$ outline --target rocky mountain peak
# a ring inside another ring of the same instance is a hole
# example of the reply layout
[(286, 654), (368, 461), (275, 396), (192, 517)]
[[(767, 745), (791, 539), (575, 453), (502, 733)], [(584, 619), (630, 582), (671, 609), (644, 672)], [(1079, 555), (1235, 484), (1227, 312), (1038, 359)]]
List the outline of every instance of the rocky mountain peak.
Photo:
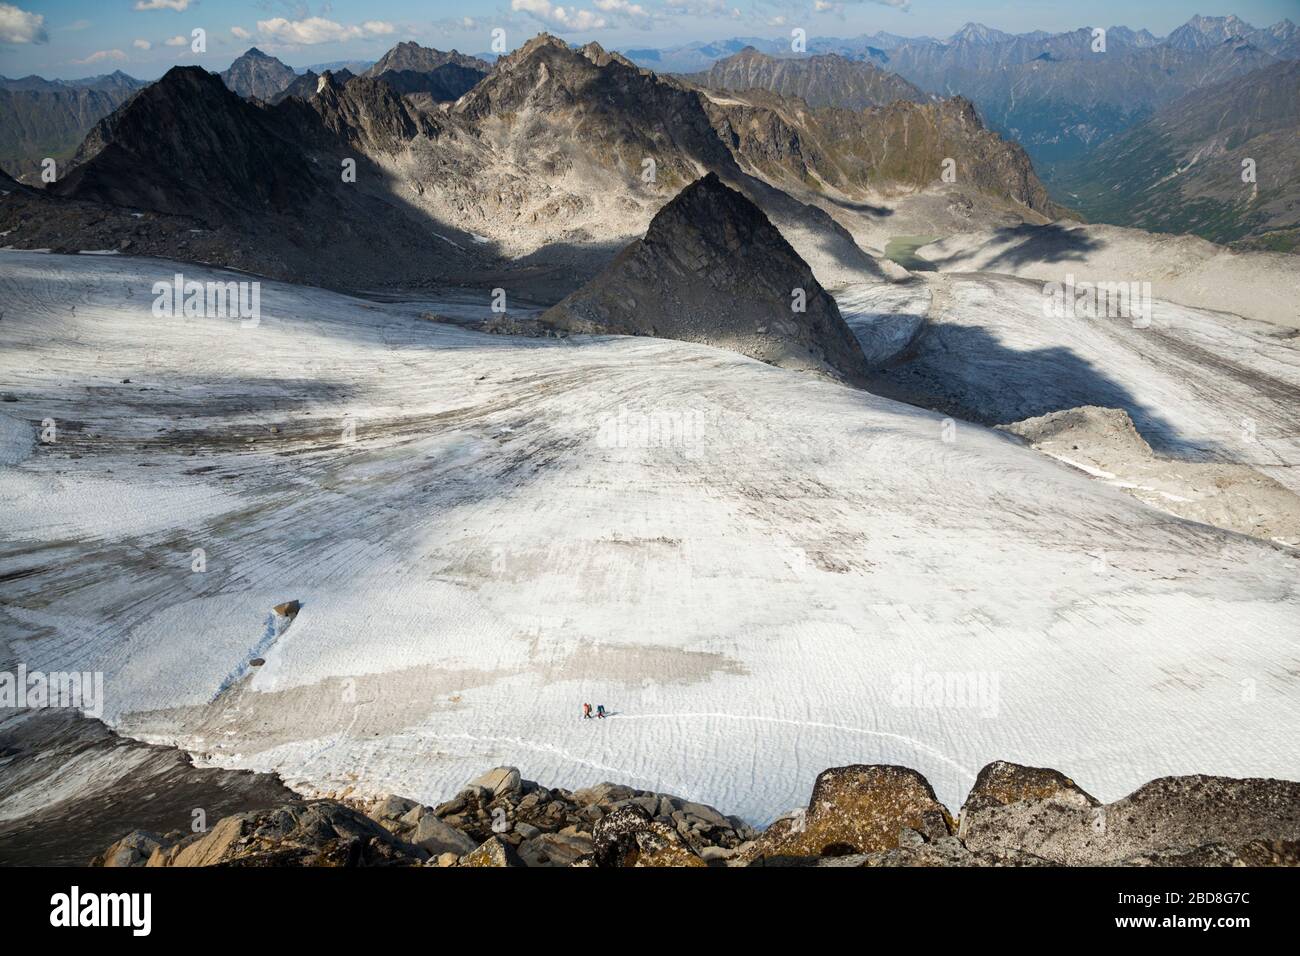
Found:
[(924, 92), (897, 74), (883, 70), (871, 62), (849, 59), (833, 52), (798, 58), (778, 57), (763, 53), (751, 46), (730, 57), (718, 61), (705, 73), (692, 75), (687, 78), (706, 88), (733, 90), (761, 89), (801, 99), (811, 107), (832, 106), (855, 110), (886, 105), (900, 99), (924, 103), (928, 98)]
[(949, 43), (967, 43), (981, 45), (988, 45), (1002, 42), (1011, 38), (1011, 35), (976, 22), (968, 22), (950, 38)]
[(226, 87), (221, 77), (197, 66), (176, 66), (96, 125), (77, 152), (71, 171), (50, 189), (56, 193), (205, 218), (220, 208), (245, 213), (268, 208), (289, 208), (308, 192), (311, 177), (298, 150), (278, 135), (265, 109), (247, 101)]
[(853, 383), (865, 376), (865, 357), (831, 297), (818, 283), (810, 269), (761, 210), (711, 172), (684, 189), (654, 217), (643, 239), (633, 242), (596, 278), (543, 315), (541, 322), (575, 332), (647, 335), (696, 342), (729, 349), (773, 365), (828, 374)]
[(388, 72), (411, 72), (428, 73), (448, 64), (488, 72), (492, 66), (483, 60), (463, 54), (454, 49), (448, 52), (423, 46), (413, 41), (402, 41), (391, 49), (362, 75), (378, 77)]
[(612, 62), (617, 62), (625, 66), (635, 69), (640, 69), (632, 61), (616, 51), (606, 51), (599, 43), (592, 41), (582, 47), (579, 52), (597, 66), (605, 66)]
[(242, 96), (269, 100), (289, 86), (297, 77), (296, 71), (279, 60), (253, 47), (234, 61), (228, 69), (219, 75), (228, 88)]
[(364, 150), (393, 153), (403, 148), (422, 128), (403, 101), (401, 95), (382, 79), (372, 76), (361, 76), (344, 79), (327, 70), (319, 79), (316, 93), (310, 99), (310, 105), (320, 116), (325, 127), (339, 137)]

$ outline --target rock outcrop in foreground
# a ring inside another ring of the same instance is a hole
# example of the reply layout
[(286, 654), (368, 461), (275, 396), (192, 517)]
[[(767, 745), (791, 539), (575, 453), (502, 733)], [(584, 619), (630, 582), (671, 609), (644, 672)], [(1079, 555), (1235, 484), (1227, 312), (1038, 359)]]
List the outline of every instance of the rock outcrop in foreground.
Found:
[(631, 243), (596, 278), (543, 314), (540, 322), (572, 332), (647, 335), (723, 347), (781, 367), (824, 372), (849, 382), (860, 382), (866, 375), (866, 360), (856, 339), (844, 321), (833, 298), (822, 288), (807, 265), (757, 206), (711, 173), (685, 188), (654, 217), (643, 239)]
[(1235, 779), (1199, 775), (1156, 779), (1116, 802), (1103, 805), (1059, 771), (995, 762), (982, 769), (956, 820), (938, 800), (923, 775), (897, 766), (859, 765), (829, 769), (818, 776), (808, 807), (781, 819), (761, 833), (707, 806), (609, 783), (571, 792), (523, 780), (515, 767), (494, 769), (436, 808), (390, 795), (360, 808), (329, 799), (226, 816), (206, 833), (175, 840), (136, 830), (92, 861), (103, 866), (337, 866), (380, 865), (462, 867), (574, 866), (601, 867), (803, 866), (1300, 865), (1300, 783), (1270, 779)]

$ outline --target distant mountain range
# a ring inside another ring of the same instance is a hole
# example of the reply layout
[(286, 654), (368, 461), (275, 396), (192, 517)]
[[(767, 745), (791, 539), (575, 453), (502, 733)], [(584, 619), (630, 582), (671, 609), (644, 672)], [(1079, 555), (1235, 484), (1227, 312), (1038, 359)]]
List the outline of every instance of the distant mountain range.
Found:
[[(1147, 31), (1118, 26), (1105, 30), (1105, 53), (1093, 52), (1094, 36), (1090, 27), (1057, 34), (1038, 31), (1015, 35), (971, 22), (946, 40), (879, 33), (849, 39), (820, 37), (807, 40), (807, 56), (831, 54), (867, 62), (896, 74), (929, 94), (969, 97), (992, 128), (1024, 145), (1050, 184), (1052, 163), (1075, 159), (1106, 138), (1150, 117), (1156, 109), (1190, 92), (1285, 59), (1300, 57), (1300, 30), (1288, 19), (1262, 30), (1234, 17), (1196, 16), (1162, 40)], [(697, 75), (747, 48), (776, 57), (795, 58), (786, 39), (738, 38), (705, 44), (697, 43), (662, 50), (634, 49), (625, 51), (634, 62), (657, 71)], [(857, 100), (851, 92), (840, 102), (825, 105), (851, 106)]]
[(697, 85), (718, 90), (738, 90), (761, 89), (789, 96), (796, 96), (813, 107), (829, 106), (857, 110), (887, 105), (897, 100), (927, 102), (931, 97), (898, 75), (879, 68), (869, 61), (853, 60), (837, 54), (826, 54), (803, 58), (777, 58), (748, 47), (738, 53), (715, 62), (708, 71), (683, 77)]
[[(1237, 78), (1258, 74), (1279, 80), (1275, 97), (1253, 100), (1249, 130), (1242, 130), (1265, 176), (1287, 167), (1286, 137), (1300, 134), (1283, 104), (1298, 97), (1287, 72), (1259, 73), (1300, 56), (1300, 31), (1288, 20), (1260, 30), (1235, 17), (1197, 17), (1162, 38), (1120, 26), (1105, 31), (1105, 52), (1095, 52), (1092, 30), (1013, 34), (970, 23), (945, 40), (880, 33), (845, 39), (812, 38), (806, 56), (793, 56), (784, 40), (742, 38), (657, 50), (606, 51), (590, 45), (571, 54), (593, 67), (616, 65), (640, 74), (653, 101), (675, 85), (709, 92), (689, 107), (690, 123), (706, 122), (743, 169), (790, 190), (834, 191), (860, 197), (878, 189), (921, 188), (933, 180), (935, 159), (956, 158), (976, 189), (1050, 217), (1060, 210), (1055, 201), (1105, 221), (1143, 223), (1229, 241), (1285, 231), (1296, 190), (1287, 178), (1263, 180), (1247, 206), (1236, 193), (1216, 198), (1232, 205), (1222, 216), (1179, 206), (1219, 195), (1207, 184), (1195, 185), (1210, 167), (1203, 162), (1172, 191), (1104, 163), (1158, 141), (1162, 148), (1141, 170), (1193, 162), (1197, 141), (1176, 138), (1172, 126), (1189, 120), (1197, 91), (1217, 90)], [(477, 110), (499, 111), (495, 92), (515, 81), (498, 73), (538, 54), (496, 61), (402, 42), (374, 63), (301, 73), (254, 47), (238, 58), (219, 77), (237, 95), (275, 105), (331, 97), (343, 114), (331, 131), (347, 140), (374, 118), (349, 112), (359, 102), (388, 110), (377, 82), (390, 91), (406, 116), (382, 117), (373, 129), (408, 138), (423, 123), (438, 141), (443, 180), (435, 183), (420, 171), (435, 153), (403, 146), (417, 204), (432, 203), (448, 221), (468, 216), (488, 232), (495, 228), (491, 206), (463, 170), (484, 170), (483, 149), (532, 157), (551, 140), (494, 142), (485, 128), (469, 132), (462, 123)], [(0, 78), (0, 165), (31, 184), (46, 155), (65, 163), (98, 122), (149, 85), (120, 72), (71, 82)], [(632, 135), (609, 106), (602, 108), (570, 91), (554, 103), (560, 112), (576, 109), (574, 136), (598, 129), (615, 138), (600, 165), (641, 162), (628, 143), (681, 136), (680, 117), (642, 117), (674, 131)], [(541, 220), (555, 215), (562, 192), (538, 190), (501, 169), (488, 176)], [(660, 172), (680, 187), (703, 167), (697, 156), (661, 163)], [(435, 105), (463, 100), (450, 130)], [(570, 164), (558, 146), (542, 164)], [(627, 103), (628, 125), (638, 122), (636, 104)], [(1218, 138), (1205, 148), (1236, 149)], [(544, 75), (543, 89), (553, 89), (558, 78)], [(341, 92), (363, 79), (353, 98)], [(600, 86), (583, 80), (584, 97)]]
[(42, 158), (50, 157), (60, 163), (70, 157), (91, 127), (146, 84), (120, 72), (72, 81), (51, 81), (35, 76), (14, 79), (0, 78), (0, 167), (15, 176), (30, 180), (38, 177)]
[[(1091, 218), (1155, 231), (1193, 233), (1224, 243), (1246, 240), (1249, 245), (1288, 251), (1300, 246), (1300, 61), (1286, 60), (1192, 93), (1157, 111), (1151, 118), (1108, 140), (1082, 160), (1060, 170), (1059, 186), (1070, 202)], [(1243, 161), (1253, 162), (1254, 181), (1243, 179)]]
[(444, 52), (407, 41), (398, 43), (363, 74), (378, 77), (389, 71), (406, 72), (431, 72), (447, 64), (451, 64), (488, 73), (493, 65), (476, 57), (462, 54), (455, 50)]

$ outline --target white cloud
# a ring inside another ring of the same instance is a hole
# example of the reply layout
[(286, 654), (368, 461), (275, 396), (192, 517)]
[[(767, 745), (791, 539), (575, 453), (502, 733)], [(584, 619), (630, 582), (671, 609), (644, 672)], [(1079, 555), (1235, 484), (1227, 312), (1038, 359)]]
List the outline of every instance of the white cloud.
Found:
[(729, 8), (726, 0), (667, 0), (665, 6), (668, 13), (703, 17), (716, 16), (729, 16), (733, 18), (739, 18), (739, 11), (733, 7)]
[(648, 12), (643, 7), (628, 0), (594, 0), (594, 6), (599, 10), (610, 13), (618, 13), (637, 18), (650, 16)]
[(169, 38), (164, 41), (165, 45), (171, 47), (189, 46), (190, 41), (187, 37), (180, 35)]
[(24, 11), (12, 4), (0, 3), (0, 42), (17, 44), (26, 43), (48, 43), (48, 34), (44, 27), (44, 16)]
[(137, 49), (146, 51), (152, 48), (152, 44), (149, 40), (143, 39), (135, 39), (132, 45)]
[(308, 45), (357, 39), (366, 37), (393, 34), (396, 29), (391, 23), (375, 20), (367, 21), (358, 26), (344, 26), (336, 22), (320, 17), (311, 17), (294, 21), (279, 17), (257, 22), (259, 31), (271, 40), (290, 45)]
[(118, 62), (125, 61), (129, 58), (126, 53), (119, 49), (97, 51), (80, 60), (73, 60), (74, 63), (82, 65), (92, 64), (105, 61), (114, 61)]
[(553, 5), (549, 0), (512, 0), (511, 5), (512, 10), (525, 12), (550, 25), (570, 30), (584, 30), (603, 29), (608, 25), (605, 18), (590, 11)]
[(246, 40), (251, 38), (252, 34), (245, 29), (239, 26), (233, 26), (230, 31), (233, 36), (241, 40)]
[(144, 11), (170, 9), (179, 12), (186, 10), (190, 4), (190, 0), (137, 0), (134, 6), (135, 11)]

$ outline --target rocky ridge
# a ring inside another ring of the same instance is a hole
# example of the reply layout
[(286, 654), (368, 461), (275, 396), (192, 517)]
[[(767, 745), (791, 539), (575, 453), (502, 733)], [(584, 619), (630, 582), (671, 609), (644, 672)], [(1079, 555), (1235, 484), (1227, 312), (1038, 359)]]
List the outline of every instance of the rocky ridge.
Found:
[(798, 97), (812, 107), (834, 107), (855, 110), (888, 105), (896, 100), (908, 100), (923, 104), (930, 99), (928, 95), (899, 75), (883, 70), (867, 60), (852, 60), (836, 54), (815, 55), (804, 58), (777, 58), (748, 47), (739, 53), (718, 61), (706, 72), (688, 75), (684, 78), (697, 85), (716, 90), (741, 90), (760, 89), (786, 96)]
[(1102, 804), (1061, 772), (998, 761), (983, 768), (956, 818), (937, 801), (927, 779), (907, 767), (858, 765), (828, 769), (818, 776), (808, 805), (759, 831), (706, 805), (610, 783), (568, 792), (523, 779), (517, 767), (498, 767), (473, 781), (451, 799), (433, 808), (394, 795), (363, 802), (324, 799), (231, 815), (204, 833), (179, 838), (135, 830), (104, 850), (93, 862), (103, 866), (348, 866), (357, 865), (533, 867), (875, 866), (1214, 865), (1300, 866), (1300, 783), (1268, 779), (1234, 779), (1200, 775), (1161, 778), (1110, 804)]

